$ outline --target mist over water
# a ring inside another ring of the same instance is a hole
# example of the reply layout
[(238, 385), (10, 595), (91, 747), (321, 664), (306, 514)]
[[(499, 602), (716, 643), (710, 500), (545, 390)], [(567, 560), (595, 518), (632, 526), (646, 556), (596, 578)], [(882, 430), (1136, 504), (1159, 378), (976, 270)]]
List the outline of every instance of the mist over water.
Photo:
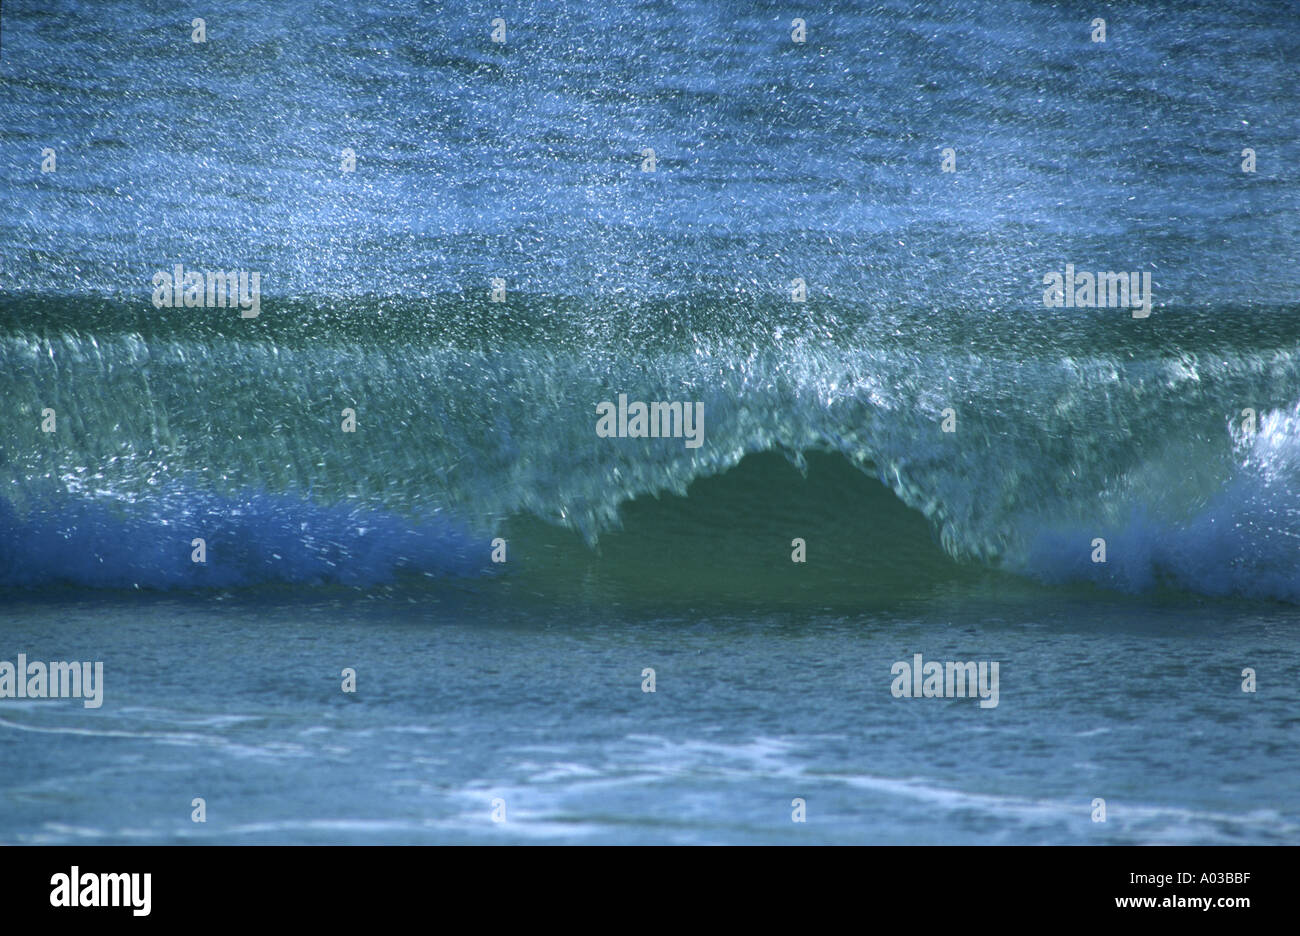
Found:
[[(152, 574), (135, 562), (89, 576), (21, 549), (32, 527), (62, 515), (73, 551), (184, 519), (175, 491), (270, 510), (243, 535), (266, 542), (300, 513), (360, 511), (420, 524), (449, 511), (477, 537), (519, 512), (567, 525), (594, 543), (630, 497), (686, 488), (758, 451), (836, 450), (925, 515), (952, 557), (1139, 588), (1160, 574), (1197, 587), (1197, 547), (1172, 543), (1213, 521), (1252, 528), (1227, 540), (1241, 575), (1213, 589), (1296, 597), (1297, 567), (1280, 559), (1297, 533), (1287, 453), (1296, 402), (1297, 292), (1294, 79), (1295, 32), (1265, 7), (1135, 8), (1106, 44), (1092, 44), (1066, 11), (1032, 4), (827, 9), (807, 44), (790, 43), (780, 8), (658, 4), (618, 10), (515, 8), (508, 43), (485, 41), (475, 7), (457, 13), (366, 3), (292, 18), (274, 5), (217, 3), (206, 18), (212, 41), (190, 44), (170, 13), (122, 4), (15, 5), (6, 13), (10, 41), (0, 105), (5, 149), (3, 255), (4, 470), (11, 516), (9, 584), (203, 585), (202, 570)], [(636, 399), (699, 399), (709, 416), (701, 450), (595, 438), (592, 406), (620, 391)], [(1043, 309), (1041, 276), (1069, 262), (1088, 270), (1153, 270), (1155, 317), (1133, 322), (1122, 309)], [(249, 320), (227, 309), (155, 309), (150, 277), (179, 263), (187, 269), (256, 270), (263, 276), (264, 312)], [(1101, 573), (1059, 556), (1105, 534), (1156, 542)], [(1230, 427), (1247, 407), (1275, 417), (1270, 441), (1234, 451)], [(404, 563), (435, 573), (449, 565), (415, 547), (367, 570), (380, 580)], [(42, 439), (37, 416), (46, 405), (63, 415), (63, 435)], [(48, 144), (59, 154), (58, 172), (32, 173), (33, 152)], [(1243, 145), (1267, 154), (1254, 176), (1235, 171)], [(344, 406), (360, 414), (355, 437), (337, 432)], [(492, 276), (506, 281), (507, 303), (485, 302)], [(956, 150), (957, 173), (936, 172), (944, 146)], [(328, 548), (352, 556), (360, 547), (341, 531)], [(955, 434), (935, 431), (947, 406), (959, 415)], [(302, 577), (269, 564), (246, 579)], [(809, 284), (806, 304), (788, 302), (794, 277)], [(357, 153), (357, 172), (341, 172), (342, 149)], [(656, 151), (656, 171), (641, 171), (645, 146)]]
[[(952, 557), (1139, 588), (1160, 575), (1197, 587), (1196, 530), (1214, 522), (1252, 528), (1213, 545), (1233, 551), (1241, 577), (1213, 587), (1295, 598), (1298, 568), (1279, 556), (1298, 535), (1289, 455), (1297, 382), (1296, 223), (1294, 76), (1279, 64), (1297, 51), (1295, 33), (1265, 8), (1135, 8), (1106, 44), (1091, 43), (1066, 10), (1033, 5), (831, 8), (803, 46), (789, 42), (782, 9), (662, 4), (618, 10), (517, 8), (506, 44), (484, 40), (476, 7), (454, 16), (397, 4), (352, 5), (290, 21), (273, 5), (217, 3), (206, 18), (212, 41), (190, 44), (167, 11), (115, 4), (10, 5), (8, 78), (0, 92), (6, 163), (2, 302), (6, 494), (23, 527), (10, 526), (11, 585), (60, 578), (16, 542), (51, 514), (67, 517), (73, 549), (183, 519), (171, 490), (248, 505), (262, 492), (282, 504), (244, 535), (267, 541), (298, 512), (371, 511), (417, 524), (449, 511), (477, 537), (519, 512), (567, 525), (594, 543), (630, 497), (676, 491), (760, 451), (836, 450), (925, 516)], [(593, 404), (621, 391), (636, 399), (699, 399), (709, 416), (703, 449), (595, 438)], [(1153, 270), (1155, 317), (1134, 322), (1120, 309), (1043, 309), (1041, 276), (1070, 262), (1092, 270)], [(226, 309), (154, 308), (152, 274), (184, 268), (260, 271), (265, 310), (253, 320)], [(1151, 543), (1101, 573), (1059, 556), (1105, 534)], [(151, 575), (131, 563), (91, 581), (59, 562), (63, 578), (85, 584), (202, 585), (201, 572)], [(1274, 416), (1269, 440), (1234, 447), (1230, 427), (1246, 408)], [(58, 172), (33, 174), (29, 150), (50, 145), (60, 154)], [(63, 414), (64, 435), (42, 439), (37, 416), (45, 405)], [(1235, 170), (1244, 145), (1268, 154), (1253, 176)], [(338, 435), (344, 406), (360, 414), (356, 436)], [(485, 302), (492, 276), (507, 283), (507, 303)], [(401, 554), (391, 558), (436, 573), (447, 564)], [(944, 146), (956, 151), (957, 173), (936, 172)], [(808, 283), (807, 303), (788, 302), (794, 277)], [(936, 432), (946, 407), (957, 413), (957, 432)], [(341, 172), (342, 149), (357, 153), (357, 172)], [(645, 146), (656, 151), (656, 171), (641, 171)], [(341, 533), (330, 548), (356, 553)]]

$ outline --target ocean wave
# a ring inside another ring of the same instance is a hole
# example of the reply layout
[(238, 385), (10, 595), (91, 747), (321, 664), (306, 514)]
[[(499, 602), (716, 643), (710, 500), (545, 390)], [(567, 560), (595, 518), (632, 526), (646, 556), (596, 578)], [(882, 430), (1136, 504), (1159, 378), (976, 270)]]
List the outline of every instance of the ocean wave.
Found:
[[(318, 341), (270, 333), (243, 337), (173, 323), (157, 334), (141, 334), (123, 320), (88, 334), (19, 302), (0, 337), (0, 440), (0, 585), (195, 588), (265, 583), (369, 585), (414, 576), (477, 575), (490, 566), (491, 540), (512, 528), (529, 530), (500, 572), (546, 567), (558, 577), (632, 579), (607, 560), (617, 550), (653, 577), (652, 562), (714, 568), (725, 540), (738, 592), (775, 558), (788, 567), (792, 538), (818, 542), (801, 595), (814, 602), (829, 567), (849, 594), (855, 561), (862, 591), (905, 581), (920, 589), (973, 568), (1016, 573), (1048, 584), (1080, 581), (1137, 593), (1160, 588), (1300, 601), (1296, 388), (1300, 386), (1300, 355), (1289, 315), (1239, 313), (1232, 329), (1209, 329), (1210, 313), (1177, 317), (1111, 350), (1089, 324), (1054, 331), (1050, 322), (951, 310), (929, 317), (841, 307), (833, 324), (813, 317), (759, 327), (761, 308), (732, 302), (694, 307), (696, 330), (635, 352), (602, 331), (583, 341), (496, 334), (489, 341), (421, 332), (420, 317), (405, 316), (401, 339), (360, 345), (322, 319)], [(700, 446), (679, 438), (606, 438), (597, 433), (597, 404), (620, 397), (689, 402), (705, 415)], [(532, 320), (599, 318), (603, 307), (535, 300)], [(656, 315), (643, 305), (621, 312), (649, 331)], [(190, 541), (203, 536), (212, 560), (192, 563)], [(57, 432), (41, 431), (46, 408), (57, 413)], [(1094, 561), (1097, 539), (1105, 540), (1106, 562)], [(355, 415), (355, 433), (344, 430), (345, 410)]]
[[(477, 540), (462, 523), (435, 515), (415, 522), (389, 513), (343, 504), (324, 507), (294, 496), (255, 493), (236, 499), (175, 485), (142, 503), (125, 503), (107, 497), (66, 497), (19, 515), (13, 504), (0, 498), (0, 587), (34, 587), (60, 584), (97, 588), (204, 589), (279, 583), (302, 585), (373, 585), (392, 581), (401, 573), (441, 577), (482, 575), (489, 566), (487, 540)], [(195, 561), (196, 538), (203, 540), (203, 562)]]

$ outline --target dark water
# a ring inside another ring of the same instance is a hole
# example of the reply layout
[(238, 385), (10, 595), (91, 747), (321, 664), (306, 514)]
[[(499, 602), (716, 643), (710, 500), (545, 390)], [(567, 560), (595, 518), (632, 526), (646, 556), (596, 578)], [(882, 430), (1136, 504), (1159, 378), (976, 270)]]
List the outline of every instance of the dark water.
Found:
[[(1294, 841), (1300, 556), (1299, 22), (1295, 4), (837, 4), (803, 12), (780, 4), (210, 3), (193, 13), (160, 3), (5, 3), (0, 88), (0, 659), (103, 660), (105, 704), (0, 699), (0, 839), (7, 841), (990, 841), (1005, 842)], [(1001, 701), (893, 698), (890, 667), (920, 651), (927, 659), (1001, 661)], [(1066, 269), (1151, 273), (1151, 316), (1120, 308), (1045, 308), (1044, 277)], [(598, 437), (595, 405), (618, 398), (703, 404), (702, 441)], [(258, 272), (259, 309), (155, 306), (155, 274), (174, 269)], [(189, 822), (192, 797), (208, 798), (209, 822)], [(790, 823), (792, 798), (807, 798), (808, 823)], [(358, 669), (358, 693), (339, 691), (344, 666)], [(1259, 673), (1258, 693), (1240, 691), (1245, 667)], [(1106, 42), (1090, 41), (1093, 17), (1107, 18)], [(807, 42), (791, 42), (793, 17), (807, 19)], [(192, 16), (204, 16), (207, 42), (191, 41)]]

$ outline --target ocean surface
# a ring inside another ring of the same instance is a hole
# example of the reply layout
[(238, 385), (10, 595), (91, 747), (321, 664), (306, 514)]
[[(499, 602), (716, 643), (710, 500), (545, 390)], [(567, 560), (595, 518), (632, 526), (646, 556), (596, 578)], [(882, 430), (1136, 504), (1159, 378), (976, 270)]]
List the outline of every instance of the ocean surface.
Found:
[[(0, 690), (5, 660), (102, 661), (104, 702), (0, 697), (0, 843), (1300, 843), (1300, 10), (1294, 2), (1224, 2), (632, 3), (205, 2), (199, 11), (160, 2), (16, 1), (0, 11)], [(999, 700), (895, 697), (894, 664), (924, 660), (999, 662)], [(1151, 274), (1151, 309), (1046, 306), (1044, 276), (1076, 270)], [(701, 438), (602, 438), (595, 407), (619, 400), (702, 403)], [(161, 305), (155, 278), (175, 270), (257, 272), (258, 308)]]

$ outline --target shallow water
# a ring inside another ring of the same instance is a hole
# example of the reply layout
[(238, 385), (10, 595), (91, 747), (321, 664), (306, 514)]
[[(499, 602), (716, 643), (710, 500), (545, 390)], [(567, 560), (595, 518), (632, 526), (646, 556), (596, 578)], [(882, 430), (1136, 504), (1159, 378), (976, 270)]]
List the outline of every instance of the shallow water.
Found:
[[(380, 596), (276, 594), (35, 601), (6, 608), (6, 639), (35, 657), (103, 659), (105, 705), (94, 712), (73, 701), (9, 701), (0, 715), (4, 772), (0, 825), (9, 842), (376, 842), (1283, 843), (1300, 834), (1300, 797), (1296, 793), (1296, 611), (1030, 593), (999, 599), (962, 590), (864, 613), (563, 605), (542, 611), (480, 595), (395, 589)], [(929, 659), (1001, 661), (998, 707), (982, 708), (973, 699), (895, 699), (889, 691), (891, 665), (919, 651)], [(1260, 672), (1259, 694), (1239, 691), (1244, 665)], [(342, 668), (356, 668), (357, 693), (340, 691)], [(193, 798), (206, 799), (207, 823), (191, 822)], [(806, 800), (806, 824), (790, 821), (795, 797)], [(655, 668), (656, 692), (642, 692), (643, 668)], [(1091, 821), (1096, 797), (1107, 800), (1106, 822)], [(504, 801), (505, 823), (491, 819), (496, 798)]]

